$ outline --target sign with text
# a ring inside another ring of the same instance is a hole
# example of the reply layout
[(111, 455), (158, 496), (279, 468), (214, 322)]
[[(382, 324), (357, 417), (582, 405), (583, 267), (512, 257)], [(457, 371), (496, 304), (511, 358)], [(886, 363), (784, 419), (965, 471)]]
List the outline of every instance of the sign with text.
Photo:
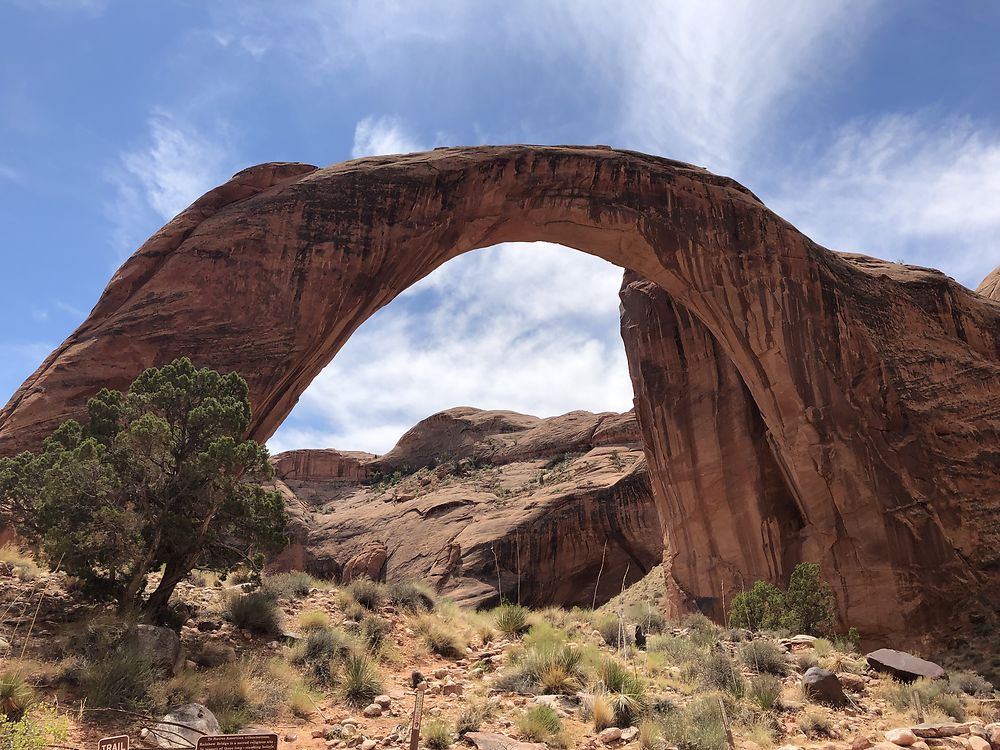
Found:
[(277, 750), (278, 744), (277, 734), (237, 734), (233, 735), (210, 735), (199, 737), (197, 744), (197, 750)]
[(102, 738), (98, 741), (98, 750), (129, 750), (129, 744), (130, 740), (128, 735), (121, 735)]

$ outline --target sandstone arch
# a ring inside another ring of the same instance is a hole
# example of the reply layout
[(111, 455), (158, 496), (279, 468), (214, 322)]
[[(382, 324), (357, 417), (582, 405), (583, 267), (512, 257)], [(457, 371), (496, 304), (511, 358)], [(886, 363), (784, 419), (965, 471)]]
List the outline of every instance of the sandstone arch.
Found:
[[(777, 554), (819, 560), (835, 584), (842, 614), (864, 631), (883, 634), (941, 625), (953, 615), (939, 606), (977, 590), (988, 602), (1000, 574), (1000, 531), (995, 520), (1000, 454), (1000, 305), (965, 289), (937, 272), (835, 254), (813, 243), (737, 183), (691, 165), (609, 148), (510, 146), (434, 150), (428, 153), (355, 160), (322, 169), (300, 164), (266, 164), (246, 170), (204, 196), (156, 234), (117, 272), (90, 316), (31, 376), (0, 414), (0, 453), (31, 445), (101, 386), (124, 387), (140, 369), (185, 354), (220, 369), (237, 369), (247, 377), (255, 409), (254, 436), (266, 439), (291, 409), (300, 393), (363, 321), (412, 283), (461, 252), (506, 241), (551, 241), (597, 255), (637, 273), (664, 291), (645, 318), (660, 327), (633, 338), (630, 357), (651, 468), (661, 466), (660, 489), (700, 474), (699, 436), (674, 429), (660, 396), (686, 389), (714, 363), (739, 379), (749, 436), (769, 447), (758, 455), (759, 474), (768, 478), (746, 493), (730, 482), (689, 482), (684, 501), (661, 496), (659, 509), (667, 527), (700, 499), (796, 508), (798, 519), (780, 533)], [(678, 593), (717, 606), (719, 584), (675, 575)], [(687, 354), (694, 339), (706, 358), (690, 371)], [(730, 523), (764, 522), (753, 512)], [(783, 563), (774, 562), (772, 576), (783, 575)]]

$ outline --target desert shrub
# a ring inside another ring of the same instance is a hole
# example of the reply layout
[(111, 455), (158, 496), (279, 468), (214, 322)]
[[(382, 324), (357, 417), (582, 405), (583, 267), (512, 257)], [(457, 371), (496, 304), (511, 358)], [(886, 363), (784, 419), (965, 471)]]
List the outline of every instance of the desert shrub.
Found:
[(93, 707), (132, 710), (147, 707), (151, 701), (151, 690), (160, 675), (147, 656), (141, 653), (132, 646), (123, 645), (102, 656), (88, 661), (81, 676), (81, 688), (88, 705)]
[(794, 659), (796, 666), (800, 672), (804, 672), (813, 667), (818, 666), (818, 660), (816, 654), (811, 650), (801, 651), (794, 655)]
[(330, 660), (345, 658), (356, 650), (356, 645), (351, 637), (339, 628), (326, 627), (309, 631), (305, 639), (297, 644), (291, 655), (291, 661), (297, 665), (313, 664)]
[(825, 638), (816, 638), (813, 642), (813, 650), (817, 656), (821, 659), (831, 656), (834, 650), (833, 642)]
[(746, 681), (731, 659), (725, 653), (712, 653), (704, 661), (698, 670), (699, 676), (706, 686), (723, 691), (737, 698), (742, 697), (746, 691)]
[(750, 590), (737, 594), (732, 601), (729, 612), (729, 622), (731, 626), (756, 631), (781, 627), (785, 621), (787, 608), (785, 594), (771, 583), (764, 581), (757, 581)]
[(953, 690), (961, 692), (971, 696), (992, 696), (994, 689), (992, 683), (977, 673), (966, 671), (950, 672), (949, 679), (949, 683)]
[[(237, 374), (195, 368), (187, 358), (142, 372), (124, 393), (104, 388), (86, 403), (87, 422), (65, 421), (44, 442), (41, 450), (0, 459), (0, 497), (4, 497), (4, 511), (22, 536), (49, 561), (59, 561), (62, 570), (80, 580), (91, 597), (115, 600), (121, 609), (156, 613), (166, 605), (176, 587), (195, 568), (224, 571), (250, 556), (260, 557), (283, 546), (286, 517), (282, 495), (261, 485), (274, 475), (265, 447), (245, 438), (251, 417), (247, 383)], [(150, 573), (164, 570), (151, 594), (145, 594)]]
[(624, 614), (627, 621), (635, 623), (641, 626), (645, 633), (649, 634), (660, 633), (666, 628), (667, 623), (661, 611), (656, 607), (645, 601), (631, 605), (626, 609)]
[(923, 678), (909, 684), (898, 682), (890, 678), (884, 678), (878, 685), (877, 694), (896, 708), (902, 710), (912, 710), (915, 704), (915, 695), (919, 694), (922, 707), (927, 710), (936, 709), (960, 721), (965, 720), (965, 711), (960, 696), (954, 693), (949, 685), (943, 681)]
[(594, 627), (598, 632), (605, 643), (613, 648), (618, 649), (623, 647), (632, 643), (632, 634), (617, 616), (609, 614), (598, 616), (594, 621)]
[(376, 611), (386, 604), (387, 598), (387, 589), (385, 585), (366, 578), (360, 578), (352, 581), (346, 587), (347, 592), (363, 607), (371, 611)]
[(447, 721), (439, 718), (433, 718), (424, 724), (421, 730), (421, 738), (426, 746), (435, 750), (443, 750), (452, 746), (453, 734), (451, 728)]
[(650, 637), (647, 642), (647, 652), (662, 653), (672, 664), (679, 665), (687, 663), (703, 657), (704, 653), (699, 647), (687, 638), (665, 634)]
[(560, 647), (566, 643), (568, 638), (566, 633), (544, 619), (532, 625), (522, 639), (522, 643), (526, 649), (539, 649)]
[(474, 732), (479, 731), (483, 723), (491, 718), (495, 712), (495, 706), (492, 702), (486, 701), (474, 701), (466, 704), (456, 719), (456, 732), (460, 737), (469, 732)]
[(47, 706), (36, 706), (30, 710), (25, 712), (18, 718), (0, 713), (0, 750), (41, 750), (54, 744), (65, 742), (68, 736), (68, 721), (60, 716), (54, 708)]
[(757, 639), (742, 644), (739, 650), (740, 659), (747, 668), (756, 673), (766, 673), (781, 676), (787, 675), (788, 665), (785, 653), (778, 645), (764, 639)]
[(793, 570), (785, 596), (787, 611), (786, 627), (799, 632), (815, 635), (822, 635), (832, 632), (835, 613), (835, 600), (831, 589), (822, 577), (819, 565), (815, 563), (799, 563)]
[(818, 709), (809, 709), (798, 716), (797, 723), (800, 729), (808, 738), (831, 737), (835, 736), (833, 726), (828, 716), (823, 712)]
[(662, 750), (665, 743), (660, 725), (657, 721), (650, 719), (644, 719), (639, 725), (639, 733), (638, 738), (640, 750)]
[(533, 707), (521, 714), (517, 721), (518, 728), (525, 738), (532, 741), (553, 744), (559, 744), (557, 739), (562, 731), (562, 724), (556, 712), (549, 706), (540, 704)]
[(522, 663), (524, 668), (534, 679), (538, 687), (547, 694), (574, 694), (582, 687), (584, 676), (581, 666), (582, 654), (579, 650), (566, 646), (559, 647), (544, 646), (530, 649), (529, 648)]
[(330, 619), (327, 613), (321, 610), (308, 610), (299, 614), (298, 619), (298, 627), (305, 632), (330, 627)]
[(35, 693), (30, 685), (19, 672), (11, 670), (0, 673), (0, 714), (12, 721), (19, 721), (35, 700)]
[(281, 618), (280, 608), (276, 599), (269, 593), (262, 591), (254, 591), (249, 593), (235, 594), (228, 596), (225, 603), (225, 615), (236, 627), (256, 633), (263, 634), (273, 634), (278, 632), (280, 628)]
[(598, 680), (597, 691), (605, 694), (613, 709), (617, 726), (628, 727), (648, 710), (649, 702), (645, 682), (622, 663), (613, 659), (606, 659), (598, 667)]
[(400, 581), (388, 585), (388, 598), (391, 603), (401, 608), (414, 612), (423, 610), (432, 611), (436, 608), (436, 597), (432, 588), (422, 583), (411, 581)]
[(728, 746), (723, 717), (718, 698), (712, 695), (707, 695), (696, 699), (682, 707), (677, 707), (664, 714), (661, 724), (665, 740), (682, 750), (724, 750)]
[(342, 606), (343, 611), (346, 619), (356, 622), (360, 622), (369, 612), (369, 610), (357, 602), (351, 599)]
[(507, 637), (516, 637), (523, 633), (528, 627), (528, 620), (529, 610), (519, 605), (504, 603), (494, 609), (493, 616), (497, 629)]
[(33, 581), (41, 575), (43, 570), (30, 555), (22, 552), (15, 546), (9, 544), (0, 547), (0, 563), (4, 563), (10, 567), (16, 577), (23, 581)]
[(430, 613), (417, 616), (412, 623), (415, 631), (431, 651), (447, 658), (458, 658), (464, 655), (467, 645), (456, 627), (446, 622), (439, 617)]
[[(255, 657), (249, 657), (202, 674), (200, 681), (200, 699), (196, 700), (207, 706), (216, 716), (224, 733), (236, 733), (248, 724), (275, 721), (291, 703), (291, 695), (302, 688), (301, 676), (285, 662), (279, 659), (265, 660)], [(300, 691), (296, 703), (301, 699)]]
[(392, 626), (390, 622), (373, 614), (369, 614), (361, 620), (361, 637), (366, 646), (373, 651), (378, 651), (382, 646), (385, 638), (392, 630)]
[(271, 595), (275, 598), (301, 599), (309, 595), (310, 591), (320, 583), (310, 575), (302, 571), (291, 571), (289, 572), (266, 576), (262, 581), (261, 590)]
[(356, 706), (366, 705), (382, 692), (383, 685), (382, 678), (377, 665), (371, 657), (365, 654), (352, 654), (345, 659), (340, 684), (341, 691), (346, 701)]
[(706, 647), (711, 646), (718, 642), (721, 635), (721, 629), (705, 615), (699, 612), (688, 614), (682, 621), (682, 626), (690, 630), (689, 637), (697, 646)]
[(310, 690), (305, 685), (297, 685), (289, 691), (288, 698), (288, 707), (294, 716), (304, 719), (309, 717), (315, 712), (316, 706), (315, 700)]
[(751, 700), (764, 711), (769, 711), (775, 708), (779, 703), (782, 687), (782, 682), (778, 677), (772, 674), (758, 674), (750, 679), (748, 693)]

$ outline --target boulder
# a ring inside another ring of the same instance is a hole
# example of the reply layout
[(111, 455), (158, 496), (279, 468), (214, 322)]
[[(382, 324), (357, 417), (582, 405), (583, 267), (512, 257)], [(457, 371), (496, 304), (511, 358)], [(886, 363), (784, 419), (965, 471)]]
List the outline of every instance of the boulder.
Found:
[(939, 665), (902, 651), (882, 648), (867, 654), (866, 659), (869, 665), (877, 671), (888, 674), (896, 679), (906, 682), (911, 682), (922, 677), (930, 679), (943, 679), (947, 677), (945, 670)]
[(150, 739), (160, 748), (190, 748), (196, 746), (199, 736), (221, 734), (221, 729), (218, 721), (212, 712), (205, 706), (195, 703), (189, 703), (173, 708), (166, 714), (149, 730)]
[(137, 650), (147, 658), (153, 666), (172, 676), (183, 662), (179, 635), (174, 631), (166, 627), (144, 624), (138, 624), (131, 635), (132, 641)]
[(817, 667), (812, 667), (805, 672), (802, 678), (802, 685), (805, 695), (808, 699), (833, 705), (843, 705), (849, 702), (837, 675), (830, 671)]
[(885, 732), (886, 740), (896, 745), (908, 747), (914, 744), (918, 741), (918, 737), (908, 728), (896, 728)]

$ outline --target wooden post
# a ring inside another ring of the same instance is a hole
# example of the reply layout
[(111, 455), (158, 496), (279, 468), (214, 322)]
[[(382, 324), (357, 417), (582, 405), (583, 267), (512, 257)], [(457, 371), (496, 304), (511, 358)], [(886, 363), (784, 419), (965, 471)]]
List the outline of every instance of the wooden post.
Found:
[(730, 750), (734, 750), (735, 746), (734, 739), (723, 700), (721, 697), (719, 701), (723, 723), (725, 731), (727, 743)]
[(924, 717), (919, 692), (913, 691), (916, 713), (916, 722), (920, 724), (924, 723)]
[(424, 694), (424, 688), (419, 686), (416, 690), (414, 713), (411, 724), (410, 744), (409, 746), (410, 750), (418, 750)]

